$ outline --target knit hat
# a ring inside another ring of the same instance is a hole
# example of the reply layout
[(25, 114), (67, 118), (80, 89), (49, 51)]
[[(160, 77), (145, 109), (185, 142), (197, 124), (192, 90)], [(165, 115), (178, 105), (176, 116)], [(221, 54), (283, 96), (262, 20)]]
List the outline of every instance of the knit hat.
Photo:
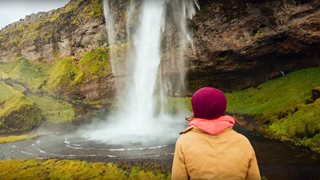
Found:
[(198, 90), (193, 94), (192, 99), (192, 108), (194, 116), (194, 118), (211, 119), (217, 118), (220, 116), (225, 115), (226, 107), (226, 98), (223, 92), (217, 89), (210, 87), (205, 87)]

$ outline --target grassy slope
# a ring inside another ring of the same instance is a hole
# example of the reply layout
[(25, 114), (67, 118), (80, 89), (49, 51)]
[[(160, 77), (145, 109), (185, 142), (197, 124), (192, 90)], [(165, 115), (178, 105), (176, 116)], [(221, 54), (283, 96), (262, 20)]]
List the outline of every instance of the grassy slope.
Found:
[(50, 97), (46, 96), (38, 96), (32, 95), (28, 97), (40, 108), (41, 112), (41, 113), (49, 123), (55, 123), (53, 124), (69, 122), (75, 118), (75, 113), (73, 108), (71, 104), (67, 103), (66, 101), (54, 99)]
[(49, 74), (50, 64), (38, 63), (32, 63), (26, 59), (22, 58), (15, 61), (14, 61), (7, 63), (0, 63), (0, 77), (5, 79), (8, 78), (27, 84), (31, 91), (36, 91), (44, 81), (48, 78)]
[(320, 151), (320, 101), (319, 99), (313, 103), (309, 104), (304, 104), (311, 96), (311, 90), (320, 85), (320, 68), (312, 68), (294, 72), (275, 80), (272, 80), (262, 84), (256, 88), (252, 88), (242, 91), (227, 94), (228, 104), (228, 112), (247, 114), (258, 115), (262, 119), (266, 119), (271, 121), (265, 124), (265, 129), (270, 135), (283, 140), (289, 141), (307, 146), (316, 151)]
[(15, 90), (9, 86), (2, 82), (0, 82), (0, 133), (7, 132), (23, 131), (33, 127), (34, 126), (40, 124), (41, 117), (39, 111), (31, 100), (20, 92)]
[(1, 104), (8, 100), (9, 99), (10, 99), (19, 94), (21, 94), (16, 91), (15, 91), (10, 87), (5, 84), (6, 83), (0, 82), (0, 104)]
[[(21, 23), (17, 24), (14, 28), (6, 28), (0, 31), (0, 42), (2, 42), (0, 45), (4, 49), (15, 49), (18, 51), (24, 48), (24, 47), (33, 45), (35, 43), (40, 46), (41, 49), (44, 44), (50, 44), (55, 35), (55, 29), (65, 26), (71, 29), (75, 28), (80, 25), (83, 24), (89, 20), (102, 17), (103, 13), (103, 5), (101, 0), (73, 0), (64, 7), (56, 10), (51, 15), (46, 18), (38, 18), (35, 22), (31, 23)], [(12, 53), (19, 54), (13, 51)], [(68, 15), (73, 14), (72, 17)], [(57, 54), (60, 52), (54, 52)]]
[[(103, 48), (96, 48), (84, 53), (83, 57), (78, 62), (70, 57), (62, 58), (54, 64), (41, 63), (37, 62), (32, 62), (26, 59), (22, 58), (12, 62), (4, 63), (0, 63), (0, 78), (6, 79), (10, 78), (10, 79), (26, 85), (33, 93), (41, 91), (46, 91), (52, 93), (61, 91), (64, 92), (71, 92), (78, 91), (78, 86), (89, 80), (104, 77), (111, 72), (111, 66), (109, 60), (109, 55), (107, 49)], [(70, 122), (75, 116), (74, 110), (68, 102), (61, 100), (57, 100), (47, 96), (33, 95), (28, 95), (28, 99), (35, 103), (41, 111), (46, 120), (51, 123), (57, 123)], [(7, 88), (1, 89), (0, 102), (5, 98), (9, 99), (17, 95), (12, 92), (21, 92), (25, 90), (22, 86), (15, 84), (12, 88), (6, 85)], [(81, 103), (93, 103), (84, 101)], [(18, 91), (13, 91), (14, 89)]]
[(135, 179), (156, 180), (165, 179), (169, 179), (168, 176), (160, 173), (140, 170), (139, 168), (134, 167), (128, 172), (120, 169), (116, 164), (110, 163), (104, 163), (98, 162), (92, 163), (83, 161), (73, 160), (48, 160), (44, 161), (34, 160), (2, 160), (0, 163), (0, 179), (117, 179), (121, 180), (130, 179), (134, 180)]
[(9, 86), (2, 82), (0, 82), (0, 105), (0, 117), (1, 117), (5, 116), (18, 109), (24, 106), (31, 106), (33, 105), (32, 101), (21, 93), (15, 90)]
[[(50, 64), (31, 62), (23, 58), (16, 61), (7, 63), (0, 63), (0, 77), (5, 78), (3, 79), (9, 78), (27, 85), (31, 91), (35, 92), (39, 89), (40, 85), (44, 83), (48, 79), (50, 70), (51, 72)], [(56, 100), (50, 97), (46, 96), (28, 95), (28, 98), (20, 98), (20, 100), (27, 100), (31, 103), (35, 103), (38, 108), (40, 108), (42, 114), (47, 121), (51, 123), (55, 123), (68, 122), (74, 119), (75, 115), (74, 111), (71, 105), (64, 101), (60, 100)], [(23, 87), (15, 86), (10, 86), (0, 81), (0, 103), (6, 100), (12, 99), (14, 97), (16, 98), (22, 96), (26, 97), (21, 93), (24, 89)], [(7, 109), (10, 106), (6, 105), (3, 109)], [(13, 105), (18, 108), (17, 104)]]
[(227, 94), (229, 103), (228, 104), (228, 111), (232, 112), (236, 112), (248, 114), (269, 113), (278, 112), (287, 108), (304, 102), (311, 97), (311, 89), (315, 87), (320, 84), (320, 68), (313, 68), (311, 69), (307, 69), (291, 73), (287, 76), (274, 80), (268, 81), (262, 84), (257, 88), (251, 88), (244, 91), (236, 92), (231, 94)]

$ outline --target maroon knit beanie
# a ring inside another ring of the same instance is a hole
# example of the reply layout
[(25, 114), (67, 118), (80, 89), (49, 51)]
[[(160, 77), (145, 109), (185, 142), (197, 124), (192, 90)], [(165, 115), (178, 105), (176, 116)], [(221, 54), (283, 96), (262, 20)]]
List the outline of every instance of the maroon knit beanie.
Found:
[(193, 94), (192, 99), (192, 109), (194, 114), (194, 118), (211, 119), (213, 119), (223, 115), (225, 115), (226, 107), (226, 98), (223, 92), (217, 89), (209, 87), (205, 87), (198, 90)]

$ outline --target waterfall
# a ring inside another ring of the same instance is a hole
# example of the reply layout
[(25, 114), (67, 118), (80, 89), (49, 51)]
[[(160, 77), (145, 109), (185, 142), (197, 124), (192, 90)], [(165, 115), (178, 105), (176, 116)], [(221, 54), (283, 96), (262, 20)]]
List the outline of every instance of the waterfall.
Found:
[(185, 71), (184, 64), (184, 52), (191, 41), (190, 34), (187, 27), (186, 20), (191, 18), (195, 13), (195, 5), (193, 0), (177, 0), (173, 1), (165, 0), (131, 0), (130, 2), (123, 0), (104, 0), (104, 8), (112, 68), (117, 84), (117, 93), (119, 104), (117, 110), (107, 117), (107, 124), (101, 124), (92, 131), (85, 134), (88, 138), (107, 142), (112, 144), (123, 143), (148, 143), (156, 141), (165, 143), (176, 138), (179, 131), (183, 129), (185, 112), (184, 108), (174, 114), (168, 113), (167, 106), (167, 96), (180, 95), (184, 90), (185, 83), (184, 82)]

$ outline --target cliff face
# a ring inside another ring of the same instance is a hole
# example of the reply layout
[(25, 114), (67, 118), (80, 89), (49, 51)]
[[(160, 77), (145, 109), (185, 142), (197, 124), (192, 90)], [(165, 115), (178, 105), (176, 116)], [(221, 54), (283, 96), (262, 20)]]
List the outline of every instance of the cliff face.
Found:
[(73, 0), (64, 7), (49, 12), (33, 14), (20, 21), (7, 26), (0, 31), (0, 61), (8, 61), (16, 59), (17, 56), (22, 56), (28, 59), (42, 61), (53, 61), (58, 56), (72, 56), (77, 55), (89, 48), (99, 47), (105, 44), (106, 40), (106, 31), (103, 14), (102, 5), (102, 1), (98, 0), (92, 0), (88, 1), (80, 0)]
[(222, 88), (227, 90), (243, 88), (256, 85), (266, 80), (278, 75), (289, 72), (293, 70), (320, 65), (320, 54), (318, 50), (320, 46), (320, 0), (314, 0), (238, 0), (227, 1), (221, 0), (216, 1), (204, 0), (200, 0), (201, 11), (196, 14), (190, 25), (194, 30), (194, 46), (197, 54), (188, 54), (188, 70), (189, 87), (191, 90), (206, 85), (210, 85)]
[[(193, 39), (195, 54), (193, 54), (191, 49), (187, 51), (187, 79), (189, 86), (189, 93), (202, 86), (215, 86), (227, 90), (243, 88), (256, 85), (274, 76), (279, 75), (281, 71), (285, 73), (298, 69), (313, 66), (320, 66), (320, 54), (317, 50), (320, 45), (320, 0), (314, 0), (219, 0), (215, 1), (207, 0), (199, 0), (201, 9), (190, 23), (194, 35)], [(62, 8), (52, 11), (29, 16), (24, 20), (10, 25), (0, 31), (0, 62), (13, 60), (18, 56), (22, 56), (32, 60), (45, 61), (54, 61), (57, 56), (72, 56), (79, 60), (83, 53), (89, 49), (100, 47), (106, 44), (107, 38), (102, 6), (102, 0), (72, 0), (69, 4)], [(125, 36), (124, 21), (121, 20), (121, 16), (125, 16), (125, 6), (119, 5), (119, 15), (115, 19), (119, 24), (115, 29)], [(81, 87), (83, 92), (95, 86), (99, 86), (99, 83), (88, 82), (88, 87)], [(124, 4), (129, 2), (119, 0), (119, 4)], [(97, 96), (92, 99), (100, 98)]]
[[(49, 12), (43, 12), (27, 16), (23, 19), (8, 26), (0, 30), (0, 63), (14, 61), (21, 57), (25, 58), (35, 63), (40, 62), (51, 65), (50, 75), (48, 79), (43, 82), (39, 90), (49, 89), (59, 96), (62, 96), (73, 99), (97, 100), (114, 96), (113, 79), (112, 73), (107, 58), (109, 53), (106, 47), (107, 37), (102, 2), (101, 0), (71, 0), (66, 6)], [(60, 66), (59, 60), (72, 59), (69, 64), (66, 62)], [(77, 69), (79, 78), (75, 84), (73, 77)], [(8, 79), (8, 76), (3, 76), (0, 71), (0, 78)], [(54, 72), (51, 71), (55, 69), (59, 69)]]

